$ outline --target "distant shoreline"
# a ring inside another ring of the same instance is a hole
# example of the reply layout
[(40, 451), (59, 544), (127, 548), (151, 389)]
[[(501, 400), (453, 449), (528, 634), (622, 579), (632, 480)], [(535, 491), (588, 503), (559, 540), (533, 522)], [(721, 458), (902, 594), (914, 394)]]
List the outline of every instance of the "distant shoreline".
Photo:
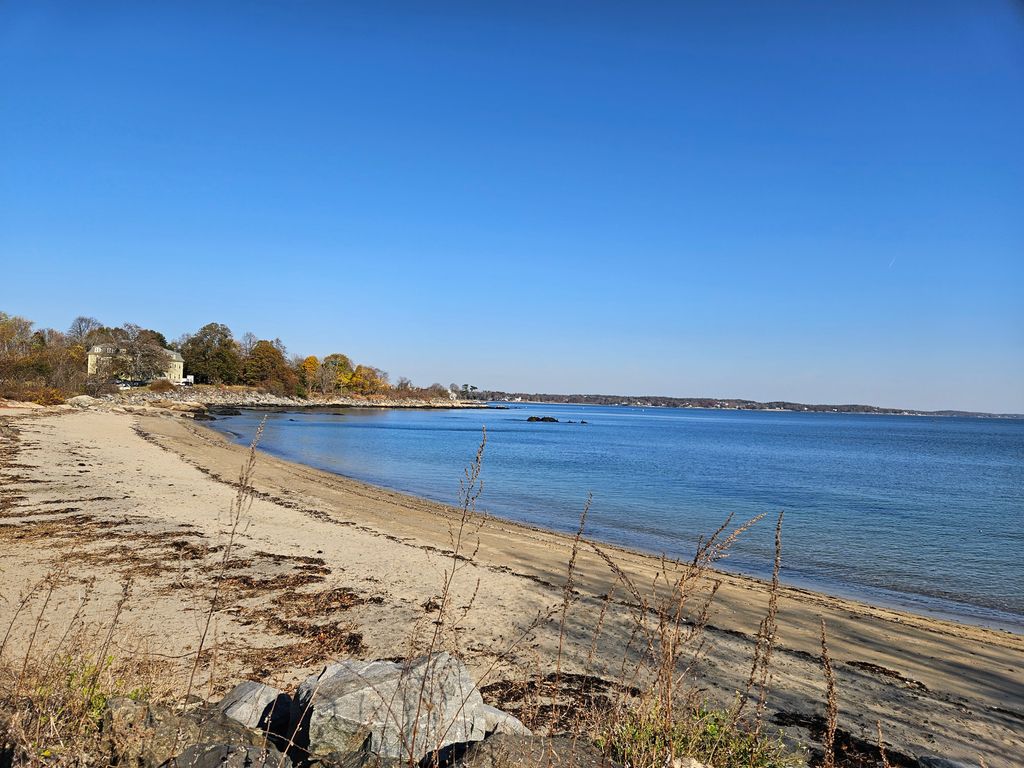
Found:
[(899, 409), (857, 404), (807, 404), (788, 401), (757, 401), (733, 398), (713, 398), (579, 394), (512, 393), (502, 391), (478, 390), (471, 399), (428, 399), (380, 396), (371, 398), (344, 396), (320, 399), (276, 395), (251, 388), (198, 385), (192, 387), (180, 387), (167, 393), (156, 393), (143, 390), (127, 390), (102, 399), (128, 405), (146, 405), (162, 401), (193, 402), (201, 404), (212, 410), (218, 407), (283, 409), (349, 408), (450, 409), (508, 407), (518, 404), (654, 408), (670, 408), (687, 410), (788, 412), (801, 413), (889, 415), (894, 416), (955, 417), (1015, 420), (1024, 419), (1024, 414), (944, 410)]
[(856, 404), (808, 404), (785, 401), (769, 401), (765, 402), (731, 398), (683, 398), (656, 396), (574, 395), (510, 393), (497, 391), (487, 391), (479, 393), (489, 402), (514, 405), (518, 403), (540, 405), (583, 405), (617, 407), (662, 408), (810, 413), (843, 414), (861, 414), (903, 416), (958, 417), (1001, 419), (1024, 419), (1024, 414), (979, 412), (946, 409), (931, 411), (916, 409), (902, 409)]

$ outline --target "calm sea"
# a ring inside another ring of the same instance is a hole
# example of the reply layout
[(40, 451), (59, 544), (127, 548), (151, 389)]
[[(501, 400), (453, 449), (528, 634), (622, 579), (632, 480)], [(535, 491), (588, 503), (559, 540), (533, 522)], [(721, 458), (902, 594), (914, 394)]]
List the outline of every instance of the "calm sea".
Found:
[[(785, 509), (783, 577), (789, 584), (1018, 631), (1024, 628), (1024, 420), (887, 416), (614, 407), (516, 405), (504, 410), (348, 410), (269, 413), (261, 448), (274, 455), (372, 483), (449, 503), (456, 501), (463, 468), (471, 461), (486, 424), (487, 436), (480, 510), (558, 531), (574, 531), (589, 491), (594, 496), (587, 530), (591, 538), (686, 558), (700, 535), (712, 532), (730, 512), (742, 519), (765, 513), (769, 516), (741, 539), (721, 567), (762, 577), (771, 572), (774, 515)], [(219, 418), (212, 426), (247, 444), (265, 413), (245, 410), (241, 416)], [(561, 423), (529, 423), (530, 415), (556, 417)]]

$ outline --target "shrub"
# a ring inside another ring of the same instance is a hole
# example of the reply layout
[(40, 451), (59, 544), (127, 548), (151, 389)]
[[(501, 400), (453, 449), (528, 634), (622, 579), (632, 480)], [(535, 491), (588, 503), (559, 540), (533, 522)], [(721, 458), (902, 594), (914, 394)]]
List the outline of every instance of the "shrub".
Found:
[(30, 393), (30, 401), (42, 405), (55, 405), (65, 403), (65, 394), (58, 389), (53, 387), (42, 386), (29, 391)]
[(149, 390), (158, 393), (164, 393), (174, 391), (175, 387), (171, 382), (166, 379), (158, 379), (149, 384)]
[(789, 768), (805, 763), (800, 756), (789, 751), (780, 736), (763, 736), (753, 724), (736, 719), (731, 712), (697, 706), (681, 713), (675, 712), (676, 719), (667, 722), (657, 706), (648, 701), (639, 701), (625, 707), (616, 715), (599, 739), (601, 745), (615, 760), (634, 768), (660, 768), (672, 762), (667, 758), (690, 757), (717, 768)]
[(45, 406), (65, 403), (66, 394), (58, 388), (36, 384), (30, 384), (12, 383), (0, 388), (0, 397), (21, 402), (30, 402)]

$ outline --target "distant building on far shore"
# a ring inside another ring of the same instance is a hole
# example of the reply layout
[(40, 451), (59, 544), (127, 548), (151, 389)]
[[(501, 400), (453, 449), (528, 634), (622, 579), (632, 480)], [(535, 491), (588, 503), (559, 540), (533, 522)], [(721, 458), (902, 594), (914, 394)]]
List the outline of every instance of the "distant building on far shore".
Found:
[[(116, 344), (101, 344), (90, 347), (87, 357), (87, 372), (89, 376), (97, 376), (114, 358), (126, 356)], [(176, 384), (182, 383), (184, 376), (184, 360), (180, 353), (164, 348), (163, 351), (167, 358), (167, 367), (158, 378), (164, 378)]]

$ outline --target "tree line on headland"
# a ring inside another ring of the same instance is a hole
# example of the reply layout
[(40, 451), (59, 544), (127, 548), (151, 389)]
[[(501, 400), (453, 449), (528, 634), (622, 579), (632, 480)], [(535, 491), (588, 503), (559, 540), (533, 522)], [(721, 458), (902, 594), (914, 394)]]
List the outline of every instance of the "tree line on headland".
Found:
[[(446, 387), (438, 383), (425, 388), (415, 387), (409, 379), (401, 376), (393, 385), (385, 371), (370, 365), (354, 363), (346, 354), (332, 353), (322, 357), (289, 355), (281, 339), (260, 339), (250, 332), (236, 339), (228, 325), (212, 322), (175, 340), (169, 340), (159, 331), (129, 324), (111, 328), (93, 317), (78, 316), (66, 331), (36, 327), (29, 319), (0, 312), (0, 397), (51, 404), (77, 394), (101, 394), (114, 391), (120, 381), (148, 381), (161, 375), (168, 365), (171, 353), (178, 352), (184, 360), (184, 373), (193, 377), (195, 383), (231, 386), (246, 385), (287, 397), (338, 396), (443, 399), (457, 386)], [(87, 366), (89, 350), (98, 345), (116, 352), (107, 358), (108, 364), (90, 374)]]
[(1022, 418), (1017, 414), (998, 414), (953, 410), (927, 411), (891, 408), (858, 404), (809, 404), (786, 401), (756, 401), (747, 399), (691, 397), (603, 395), (599, 394), (544, 394), (482, 390), (473, 393), (473, 397), (488, 401), (614, 406), (754, 410), (815, 412), (826, 413), (860, 413), (890, 415), (975, 416), (1010, 418)]

